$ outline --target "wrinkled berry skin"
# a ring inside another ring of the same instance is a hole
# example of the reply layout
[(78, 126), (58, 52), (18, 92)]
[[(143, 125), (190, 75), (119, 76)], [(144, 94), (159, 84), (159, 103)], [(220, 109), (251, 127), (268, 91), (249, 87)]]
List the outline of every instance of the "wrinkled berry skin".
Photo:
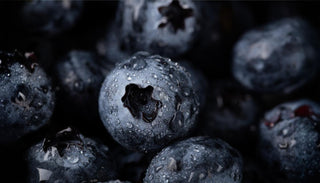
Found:
[(69, 127), (56, 133), (54, 136), (46, 138), (42, 141), (29, 148), (27, 152), (26, 159), (29, 169), (28, 182), (39, 182), (44, 181), (49, 183), (58, 182), (64, 182), (77, 183), (85, 181), (88, 182), (95, 180), (95, 182), (100, 181), (105, 181), (114, 179), (116, 176), (116, 167), (111, 156), (110, 156), (108, 147), (92, 139), (84, 137), (75, 130)]
[(194, 137), (189, 139), (179, 142), (164, 149), (157, 155), (153, 159), (148, 167), (144, 181), (144, 183), (163, 182), (168, 182), (172, 183), (179, 182), (190, 182), (194, 183), (201, 182), (212, 182), (235, 183), (240, 183), (242, 179), (242, 159), (239, 153), (225, 142), (219, 139), (212, 139), (208, 137)]
[[(199, 32), (201, 14), (199, 8), (196, 3), (190, 0), (169, 0), (157, 1), (135, 0), (130, 1), (121, 1), (118, 8), (117, 19), (107, 38), (107, 46), (112, 48), (120, 53), (130, 55), (138, 51), (147, 51), (153, 54), (159, 54), (165, 56), (171, 57), (183, 54), (191, 48), (197, 37)], [(114, 52), (107, 51), (107, 54), (111, 57), (115, 55)]]
[(262, 159), (265, 160), (274, 172), (280, 172), (284, 175), (286, 179), (292, 182), (312, 182), (312, 180), (319, 180), (320, 174), (320, 164), (318, 163), (320, 160), (320, 151), (319, 147), (320, 141), (320, 107), (316, 104), (308, 100), (301, 100), (293, 102), (281, 104), (270, 111), (266, 113), (260, 125), (260, 151)]
[(26, 28), (28, 30), (39, 33), (45, 33), (50, 35), (54, 35), (69, 29), (74, 25), (79, 18), (81, 14), (83, 6), (83, 0), (72, 1), (62, 0), (63, 1), (57, 0), (52, 0), (48, 1), (44, 0), (32, 0), (31, 2), (27, 2), (24, 7), (21, 13), (22, 18)]
[(106, 76), (112, 69), (113, 65), (99, 58), (93, 53), (84, 51), (76, 50), (71, 50), (62, 60), (56, 67), (57, 80), (57, 84), (60, 89), (59, 96), (58, 106), (62, 113), (63, 112), (67, 111), (67, 113), (62, 115), (66, 116), (68, 115), (75, 119), (81, 118), (80, 119), (93, 121), (99, 119), (98, 106), (98, 98), (101, 86), (103, 81)]
[(105, 126), (114, 139), (123, 146), (129, 149), (141, 151), (157, 150), (175, 139), (185, 136), (192, 130), (195, 125), (197, 115), (199, 111), (199, 106), (198, 97), (193, 88), (192, 81), (187, 71), (177, 63), (172, 62), (170, 59), (155, 55), (150, 55), (145, 52), (139, 52), (129, 59), (122, 62), (108, 75), (104, 82), (100, 91), (99, 104), (99, 108), (100, 116)]
[(27, 53), (23, 55), (17, 51), (10, 53), (0, 51), (0, 144), (5, 144), (14, 142), (23, 136), (37, 130), (46, 124), (49, 120), (52, 114), (54, 106), (54, 94), (51, 88), (51, 83), (44, 72), (35, 61), (35, 55), (31, 53)]
[(306, 22), (301, 19), (289, 18), (277, 21), (260, 28), (251, 31), (247, 33), (239, 40), (234, 49), (233, 66), (233, 75), (239, 82), (249, 89), (260, 92), (268, 92), (289, 93), (311, 80), (315, 74), (318, 68), (318, 52), (317, 37), (310, 26)]
[[(255, 133), (252, 129), (256, 129), (258, 119), (259, 119), (260, 106), (256, 98), (237, 83), (233, 80), (221, 80), (211, 83), (207, 105), (204, 114), (205, 116), (203, 121), (204, 123), (203, 130), (206, 135), (217, 137), (222, 139), (226, 141), (232, 145), (238, 147), (246, 147), (243, 149), (251, 149), (246, 146), (249, 146), (253, 146), (253, 142), (256, 137), (254, 137)], [(250, 141), (250, 145), (247, 142)]]

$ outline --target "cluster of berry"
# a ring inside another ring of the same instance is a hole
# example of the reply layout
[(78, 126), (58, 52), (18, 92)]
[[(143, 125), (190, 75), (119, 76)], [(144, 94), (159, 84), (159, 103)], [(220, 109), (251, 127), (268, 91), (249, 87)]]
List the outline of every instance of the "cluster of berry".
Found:
[(320, 46), (317, 31), (320, 27), (320, 21), (317, 11), (311, 11), (312, 4), (299, 8), (300, 3), (265, 3), (220, 2), (181, 0), (139, 0), (107, 1), (33, 0), (28, 1), (0, 3), (0, 18), (2, 25), (0, 32), (0, 158), (3, 165), (1, 179), (9, 182), (84, 183), (126, 183), (130, 182), (159, 183), (201, 182), (206, 183), (320, 183), (320, 109), (319, 80)]

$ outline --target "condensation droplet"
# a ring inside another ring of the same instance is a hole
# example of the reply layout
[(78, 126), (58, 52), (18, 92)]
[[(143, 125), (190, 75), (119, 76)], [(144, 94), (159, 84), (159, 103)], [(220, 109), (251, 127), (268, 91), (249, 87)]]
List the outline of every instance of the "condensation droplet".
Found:
[(219, 172), (224, 168), (219, 164), (218, 163), (218, 167), (216, 171)]
[(128, 128), (132, 128), (134, 126), (130, 123), (127, 123)]
[(160, 167), (157, 167), (155, 171), (158, 172), (162, 169), (162, 166), (158, 166)]
[(68, 156), (67, 159), (69, 162), (74, 164), (78, 162), (79, 161), (79, 157), (75, 156)]

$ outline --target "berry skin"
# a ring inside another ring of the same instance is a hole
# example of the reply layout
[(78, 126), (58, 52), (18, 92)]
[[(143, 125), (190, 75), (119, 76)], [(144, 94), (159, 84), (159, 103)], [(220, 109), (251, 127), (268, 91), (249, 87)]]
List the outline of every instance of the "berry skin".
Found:
[[(120, 2), (116, 21), (107, 36), (107, 48), (111, 47), (114, 50), (121, 54), (126, 54), (130, 55), (138, 51), (147, 51), (153, 54), (158, 54), (170, 57), (181, 55), (191, 48), (198, 35), (200, 27), (199, 21), (202, 16), (196, 3), (190, 0), (170, 0), (156, 1), (134, 0), (132, 1), (122, 1)], [(114, 58), (114, 51), (110, 52), (108, 49), (107, 53), (109, 56)]]
[(194, 128), (199, 108), (198, 97), (194, 90), (190, 76), (183, 67), (167, 58), (156, 55), (151, 55), (145, 52), (139, 52), (129, 59), (122, 62), (108, 75), (104, 82), (100, 91), (99, 104), (99, 110), (101, 119), (112, 137), (123, 146), (129, 149), (141, 151), (157, 150), (174, 140), (185, 136)]
[(43, 142), (40, 142), (28, 149), (26, 159), (28, 163), (29, 171), (28, 178), (29, 182), (39, 182), (44, 181), (49, 183), (58, 182), (68, 182), (73, 183), (99, 181), (105, 181), (114, 179), (116, 175), (115, 165), (107, 147), (91, 139), (84, 137), (75, 130), (68, 127), (68, 128), (61, 130), (51, 137), (45, 138)]
[[(206, 109), (204, 120), (203, 129), (206, 135), (217, 137), (222, 139), (226, 141), (232, 145), (238, 148), (242, 147), (246, 150), (253, 146), (253, 142), (251, 142), (255, 139), (252, 129), (256, 128), (259, 117), (259, 111), (260, 106), (257, 101), (255, 97), (233, 80), (220, 80), (211, 84), (211, 88), (207, 106), (206, 105)], [(251, 141), (249, 146), (248, 141)]]
[(261, 92), (289, 93), (300, 87), (312, 79), (318, 68), (318, 52), (316, 43), (317, 37), (310, 26), (306, 22), (301, 19), (288, 18), (277, 21), (260, 28), (251, 31), (247, 33), (239, 40), (234, 49), (233, 68), (233, 74), (239, 82), (249, 89)]
[(89, 120), (91, 121), (99, 119), (98, 106), (98, 98), (100, 89), (103, 81), (107, 74), (112, 70), (113, 64), (111, 64), (102, 60), (92, 53), (84, 51), (73, 50), (69, 52), (65, 58), (63, 58), (56, 68), (56, 71), (58, 80), (57, 82), (60, 89), (58, 105), (59, 109), (63, 112), (68, 111), (64, 116), (70, 115), (74, 119)]
[(27, 2), (23, 8), (21, 15), (27, 30), (34, 32), (43, 33), (54, 35), (69, 29), (74, 25), (79, 18), (81, 14), (83, 6), (83, 0), (72, 1), (62, 0), (63, 1), (57, 0), (52, 0), (48, 1), (44, 0), (32, 0), (31, 2)]
[(179, 182), (189, 182), (193, 183), (202, 182), (212, 182), (235, 183), (240, 183), (242, 179), (242, 159), (237, 151), (222, 140), (216, 139), (211, 139), (207, 137), (194, 137), (189, 139), (179, 142), (164, 149), (157, 155), (153, 158), (146, 173), (144, 183), (155, 182), (159, 183), (162, 182), (174, 183)]
[(51, 83), (44, 72), (34, 60), (35, 55), (31, 53), (26, 53), (23, 55), (17, 51), (10, 53), (0, 51), (0, 144), (12, 143), (19, 139), (23, 136), (39, 129), (45, 125), (49, 120), (52, 114), (54, 106), (54, 94), (51, 89)]
[(300, 100), (293, 102), (280, 104), (270, 111), (265, 114), (264, 118), (260, 124), (260, 151), (262, 159), (266, 161), (266, 162), (274, 172), (280, 172), (285, 176), (286, 180), (290, 180), (292, 182), (311, 182), (315, 177), (320, 178), (320, 166), (318, 162), (320, 161), (320, 151), (319, 147), (320, 141), (320, 107), (313, 102), (306, 100)]

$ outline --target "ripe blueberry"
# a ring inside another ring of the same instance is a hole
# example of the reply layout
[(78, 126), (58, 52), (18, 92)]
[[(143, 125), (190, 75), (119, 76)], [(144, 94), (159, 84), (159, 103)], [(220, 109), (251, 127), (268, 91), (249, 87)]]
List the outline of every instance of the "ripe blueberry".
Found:
[(84, 137), (74, 129), (69, 127), (56, 133), (55, 135), (45, 138), (43, 142), (40, 142), (28, 149), (26, 159), (28, 163), (29, 170), (28, 179), (29, 182), (40, 182), (44, 181), (49, 183), (52, 182), (71, 182), (78, 183), (83, 181), (87, 182), (98, 181), (105, 181), (114, 179), (116, 175), (115, 165), (107, 147), (91, 139)]
[(27, 30), (29, 30), (33, 32), (46, 33), (53, 35), (61, 32), (71, 28), (79, 18), (82, 11), (83, 5), (83, 0), (74, 1), (62, 0), (63, 1), (55, 0), (48, 1), (44, 0), (32, 0), (31, 2), (27, 2), (23, 8), (23, 10), (21, 14)]
[(186, 135), (192, 130), (195, 124), (199, 108), (198, 97), (194, 90), (191, 78), (188, 72), (177, 63), (172, 62), (170, 59), (155, 55), (150, 55), (145, 52), (139, 52), (129, 59), (122, 62), (108, 75), (103, 84), (100, 92), (99, 103), (99, 108), (100, 116), (105, 126), (114, 139), (128, 149), (143, 151), (159, 149), (171, 141)]
[(74, 50), (68, 53), (56, 67), (57, 83), (61, 91), (58, 94), (58, 110), (64, 112), (64, 116), (70, 115), (68, 116), (74, 119), (91, 121), (99, 119), (98, 106), (98, 98), (100, 89), (103, 81), (107, 74), (112, 69), (113, 65), (99, 58), (94, 54), (90, 52)]
[(35, 56), (33, 53), (26, 53), (23, 55), (17, 51), (10, 53), (0, 51), (0, 144), (10, 143), (16, 141), (21, 137), (37, 130), (48, 122), (52, 114), (54, 106), (54, 94), (51, 89), (51, 83), (44, 72), (34, 60)]
[(318, 163), (320, 160), (320, 121), (320, 107), (313, 102), (306, 100), (300, 100), (298, 101), (280, 104), (270, 111), (266, 113), (260, 125), (260, 150), (261, 156), (274, 172), (281, 172), (286, 178), (292, 182), (313, 182), (310, 180), (320, 180), (315, 178), (320, 178), (320, 164)]
[(199, 182), (212, 182), (235, 183), (240, 183), (242, 179), (242, 159), (239, 153), (233, 148), (223, 141), (218, 139), (211, 139), (207, 137), (195, 137), (188, 139), (167, 147), (163, 149), (160, 153), (153, 158), (148, 168), (144, 179), (144, 183), (161, 182), (190, 182), (194, 183)]
[(196, 3), (190, 0), (171, 0), (155, 1), (134, 0), (130, 1), (122, 1), (119, 6), (117, 17), (117, 20), (107, 36), (107, 47), (113, 49), (105, 54), (115, 59), (115, 50), (117, 55), (127, 54), (130, 55), (137, 51), (147, 51), (154, 54), (158, 54), (171, 57), (180, 55), (189, 50), (195, 41), (198, 35), (200, 27), (199, 21), (201, 16), (201, 13)]
[(317, 38), (314, 33), (312, 28), (306, 22), (301, 19), (295, 18), (287, 18), (272, 23), (258, 29), (253, 30), (247, 33), (239, 40), (234, 49), (233, 68), (233, 73), (236, 79), (249, 89), (262, 92), (270, 92), (289, 93), (300, 87), (311, 79), (315, 74), (318, 68), (318, 46), (316, 46)]

